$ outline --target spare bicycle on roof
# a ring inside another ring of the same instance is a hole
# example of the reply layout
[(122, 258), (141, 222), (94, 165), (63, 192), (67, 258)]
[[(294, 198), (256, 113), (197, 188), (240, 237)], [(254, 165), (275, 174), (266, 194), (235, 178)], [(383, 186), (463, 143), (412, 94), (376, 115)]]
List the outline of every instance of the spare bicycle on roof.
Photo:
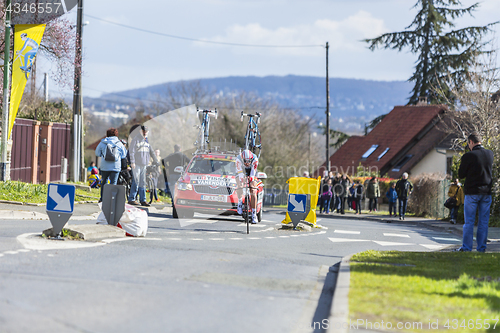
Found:
[(260, 123), (261, 113), (257, 112), (254, 114), (247, 114), (241, 111), (241, 121), (243, 121), (245, 116), (249, 118), (245, 136), (245, 149), (252, 151), (252, 153), (256, 154), (259, 159), (262, 148), (261, 140), (261, 136), (258, 125)]
[(210, 117), (215, 117), (217, 120), (218, 113), (216, 108), (213, 110), (210, 109), (206, 110), (201, 110), (197, 109), (197, 114), (202, 113), (201, 125), (198, 125), (199, 131), (196, 142), (194, 144), (197, 148), (197, 152), (201, 152), (209, 150), (209, 142), (210, 144), (209, 135)]

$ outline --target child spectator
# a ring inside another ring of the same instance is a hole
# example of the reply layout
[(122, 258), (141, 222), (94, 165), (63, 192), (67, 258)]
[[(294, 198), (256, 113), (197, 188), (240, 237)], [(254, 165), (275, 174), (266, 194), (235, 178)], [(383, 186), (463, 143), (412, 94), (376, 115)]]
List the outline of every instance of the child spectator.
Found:
[(392, 217), (392, 213), (394, 212), (394, 216), (397, 216), (396, 207), (396, 205), (398, 197), (396, 189), (396, 184), (394, 183), (392, 183), (390, 188), (389, 189), (386, 193), (386, 197), (388, 198), (389, 205), (389, 209), (390, 217)]

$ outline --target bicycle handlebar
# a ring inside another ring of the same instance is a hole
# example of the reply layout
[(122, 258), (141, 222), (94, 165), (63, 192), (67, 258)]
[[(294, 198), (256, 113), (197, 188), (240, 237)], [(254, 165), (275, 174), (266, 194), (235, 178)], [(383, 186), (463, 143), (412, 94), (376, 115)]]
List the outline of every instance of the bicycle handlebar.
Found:
[(245, 116), (251, 118), (256, 117), (257, 119), (257, 123), (261, 122), (260, 121), (260, 118), (262, 114), (258, 112), (255, 113), (255, 115), (251, 114), (247, 114), (242, 111), (241, 112), (241, 121), (243, 121), (243, 119)]
[(202, 112), (202, 113), (206, 113), (210, 116), (214, 116), (216, 120), (218, 116), (218, 112), (216, 108), (214, 110), (208, 109), (210, 110), (197, 110), (197, 113)]

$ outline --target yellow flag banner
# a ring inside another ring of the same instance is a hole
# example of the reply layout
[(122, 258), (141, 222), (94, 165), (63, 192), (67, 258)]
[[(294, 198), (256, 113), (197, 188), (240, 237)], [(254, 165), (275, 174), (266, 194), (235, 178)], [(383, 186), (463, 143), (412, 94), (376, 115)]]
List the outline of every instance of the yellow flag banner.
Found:
[(37, 52), (38, 52), (40, 43), (42, 39), (45, 28), (45, 24), (41, 24), (39, 25), (15, 25), (14, 30), (14, 51), (12, 69), (12, 83), (9, 113), (9, 125), (8, 136), (10, 137), (15, 120), (27, 81), (31, 73)]

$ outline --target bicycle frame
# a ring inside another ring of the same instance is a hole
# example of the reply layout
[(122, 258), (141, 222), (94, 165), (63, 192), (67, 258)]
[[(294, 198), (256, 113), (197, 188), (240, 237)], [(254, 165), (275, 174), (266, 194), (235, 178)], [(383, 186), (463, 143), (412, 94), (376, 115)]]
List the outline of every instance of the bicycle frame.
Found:
[(212, 110), (197, 110), (197, 114), (201, 112), (202, 114), (202, 120), (201, 124), (198, 129), (200, 129), (197, 141), (193, 145), (198, 146), (198, 150), (204, 151), (208, 150), (210, 141), (209, 140), (209, 132), (210, 120), (210, 116), (214, 116), (216, 120), (218, 115), (217, 109)]
[[(245, 136), (245, 149), (250, 150), (257, 155), (258, 158), (260, 158), (261, 151), (262, 149), (260, 132), (258, 126), (260, 122), (261, 113), (256, 112), (255, 116), (251, 114), (246, 114), (241, 110), (241, 122), (245, 116), (249, 118), (247, 129)], [(259, 149), (258, 155), (256, 150)], [(254, 120), (256, 117), (257, 121)]]

